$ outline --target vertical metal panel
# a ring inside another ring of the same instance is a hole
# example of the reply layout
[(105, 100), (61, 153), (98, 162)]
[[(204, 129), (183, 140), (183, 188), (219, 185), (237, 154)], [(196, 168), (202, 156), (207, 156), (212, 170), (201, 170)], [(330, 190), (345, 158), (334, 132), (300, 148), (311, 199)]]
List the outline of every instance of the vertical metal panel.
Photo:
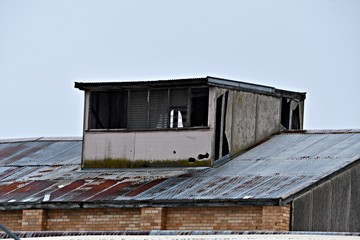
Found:
[(358, 165), (356, 166), (350, 170), (351, 172), (351, 188), (350, 207), (349, 224), (349, 228), (348, 230), (352, 232), (360, 232), (360, 164), (356, 164)]
[(331, 224), (331, 231), (340, 232), (344, 232), (348, 231), (349, 210), (350, 210), (349, 206), (350, 200), (350, 185), (351, 181), (349, 171), (341, 174), (332, 179), (332, 189)]
[(132, 90), (129, 94), (129, 103), (128, 114), (129, 112), (128, 121), (128, 129), (144, 129), (148, 127), (148, 91), (146, 90)]
[(331, 183), (330, 181), (327, 182), (319, 186), (313, 190), (313, 201), (312, 224), (312, 229), (308, 229), (308, 230), (317, 231), (330, 231), (331, 209), (332, 190)]
[(293, 217), (294, 221), (293, 222), (293, 231), (307, 231), (312, 228), (311, 227), (312, 203), (312, 192), (309, 192), (294, 200)]
[(169, 99), (168, 98), (168, 91), (167, 89), (163, 89), (161, 90), (150, 90), (149, 118), (149, 124), (150, 128), (167, 128), (168, 126), (169, 111), (168, 106)]

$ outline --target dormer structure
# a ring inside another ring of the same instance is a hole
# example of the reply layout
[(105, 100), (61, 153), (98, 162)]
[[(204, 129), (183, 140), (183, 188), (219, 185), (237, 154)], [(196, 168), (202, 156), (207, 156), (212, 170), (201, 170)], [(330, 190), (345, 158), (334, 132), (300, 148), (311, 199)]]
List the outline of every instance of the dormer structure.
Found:
[(271, 87), (213, 77), (152, 81), (106, 82), (90, 83), (76, 82), (75, 87), (85, 92), (84, 124), (82, 159), (82, 168), (120, 168), (143, 167), (187, 167), (212, 166), (220, 159), (235, 156), (247, 149), (263, 141), (272, 135), (286, 129), (303, 129), (303, 122), (305, 93), (282, 90)]

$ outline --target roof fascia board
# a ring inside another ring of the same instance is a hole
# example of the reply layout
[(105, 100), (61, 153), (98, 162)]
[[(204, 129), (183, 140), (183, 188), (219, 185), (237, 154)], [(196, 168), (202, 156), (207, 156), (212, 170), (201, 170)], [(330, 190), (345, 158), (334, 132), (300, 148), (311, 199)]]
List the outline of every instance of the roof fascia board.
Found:
[(306, 92), (296, 92), (285, 90), (279, 89), (275, 89), (275, 93), (283, 97), (287, 97), (293, 99), (295, 99), (299, 101), (302, 101), (306, 99)]
[(221, 201), (213, 200), (207, 200), (196, 201), (192, 200), (164, 201), (134, 201), (128, 200), (122, 201), (100, 202), (56, 202), (41, 202), (43, 203), (36, 202), (32, 203), (30, 202), (4, 203), (0, 204), (0, 210), (12, 210), (35, 209), (68, 209), (91, 208), (130, 208), (153, 207), (190, 207), (188, 206), (197, 207), (204, 207), (235, 206), (279, 206), (279, 199), (233, 199), (229, 200), (225, 200)]
[(258, 93), (280, 97), (287, 97), (301, 101), (305, 99), (306, 93), (294, 92), (285, 90), (277, 89), (273, 87), (262, 85), (238, 81), (214, 77), (208, 76), (207, 77), (201, 78), (176, 79), (164, 80), (135, 81), (111, 82), (76, 82), (74, 87), (80, 90), (92, 90), (96, 91), (107, 90), (112, 90), (130, 88), (146, 88), (177, 87), (198, 86), (205, 85), (214, 86), (233, 89), (242, 90), (247, 92), (251, 92)]
[(209, 85), (218, 86), (228, 87), (233, 88), (240, 89), (248, 91), (262, 92), (264, 93), (271, 94), (275, 93), (275, 89), (276, 88), (267, 86), (249, 83), (231, 80), (219, 78), (208, 76), (208, 83)]
[(271, 95), (279, 97), (287, 97), (293, 99), (295, 99), (301, 101), (305, 99), (306, 97), (306, 93), (302, 92), (295, 92), (286, 90), (278, 89), (268, 86), (256, 84), (237, 81), (219, 78), (208, 76), (208, 85), (228, 88), (241, 90), (249, 92), (262, 93), (262, 94)]
[(80, 90), (108, 90), (113, 89), (136, 88), (148, 88), (157, 87), (155, 88), (162, 87), (177, 87), (196, 86), (207, 85), (207, 78), (195, 78), (193, 79), (187, 79), (169, 80), (165, 80), (143, 81), (135, 81), (113, 82), (99, 82), (95, 83), (83, 82), (76, 82), (74, 87)]

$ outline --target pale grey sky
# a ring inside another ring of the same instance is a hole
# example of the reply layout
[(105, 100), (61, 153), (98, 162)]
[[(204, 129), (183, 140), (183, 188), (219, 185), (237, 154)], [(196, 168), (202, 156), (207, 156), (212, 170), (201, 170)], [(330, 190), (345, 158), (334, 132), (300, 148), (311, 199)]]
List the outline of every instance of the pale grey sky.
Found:
[(165, 79), (207, 76), (207, 75), (267, 85), (288, 90), (307, 92), (305, 107), (305, 129), (360, 129), (360, 0), (217, 0), (183, 0), (179, 1), (157, 0), (52, 0), (0, 0), (0, 138), (8, 138), (52, 136), (81, 136), (83, 120), (83, 92), (73, 88), (74, 81), (107, 81)]

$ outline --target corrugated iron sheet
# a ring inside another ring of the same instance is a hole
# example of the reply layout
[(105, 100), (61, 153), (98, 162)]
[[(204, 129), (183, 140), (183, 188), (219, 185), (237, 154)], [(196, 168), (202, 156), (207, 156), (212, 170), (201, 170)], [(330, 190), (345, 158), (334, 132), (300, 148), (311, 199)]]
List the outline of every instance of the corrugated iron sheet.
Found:
[(0, 204), (9, 206), (19, 203), (69, 203), (73, 202), (94, 203), (110, 203), (115, 204), (123, 202), (153, 202), (204, 201), (208, 200), (215, 201), (259, 199), (282, 199), (286, 198), (334, 172), (360, 159), (360, 132), (353, 131), (337, 132), (292, 132), (276, 135), (266, 142), (216, 168), (205, 168), (193, 169), (189, 168), (159, 169), (108, 169), (80, 170), (82, 140), (66, 139), (35, 139), (23, 141), (0, 141)]

